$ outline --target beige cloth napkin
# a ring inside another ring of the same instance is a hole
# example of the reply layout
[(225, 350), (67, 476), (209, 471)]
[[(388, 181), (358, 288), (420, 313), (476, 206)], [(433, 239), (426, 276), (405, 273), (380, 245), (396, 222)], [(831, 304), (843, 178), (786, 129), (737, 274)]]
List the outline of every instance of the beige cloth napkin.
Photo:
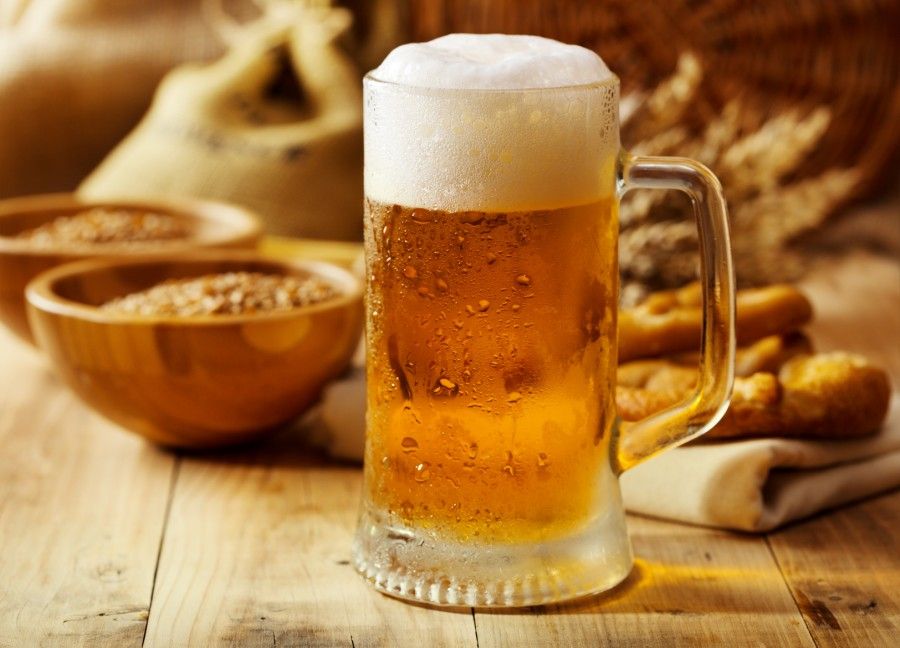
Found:
[(626, 508), (632, 512), (704, 525), (750, 531), (767, 531), (827, 509), (900, 486), (900, 400), (895, 394), (886, 424), (877, 435), (863, 440), (843, 441), (806, 441), (771, 438), (690, 444), (661, 454), (623, 474), (621, 484)]
[[(696, 524), (747, 531), (763, 532), (833, 507), (900, 486), (900, 397), (895, 395), (886, 424), (878, 434), (867, 439), (850, 441), (804, 441), (772, 438), (695, 443), (662, 453), (622, 475), (621, 484), (625, 506), (631, 512)], [(362, 459), (364, 444), (364, 370), (357, 368), (348, 377), (332, 384), (326, 391), (314, 421), (315, 439), (337, 458), (356, 460)]]

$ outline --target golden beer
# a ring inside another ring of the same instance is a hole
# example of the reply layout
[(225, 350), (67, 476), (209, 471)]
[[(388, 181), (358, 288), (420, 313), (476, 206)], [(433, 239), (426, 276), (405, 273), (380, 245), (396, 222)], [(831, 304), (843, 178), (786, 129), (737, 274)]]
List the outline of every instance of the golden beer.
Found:
[(598, 489), (599, 462), (608, 461), (607, 445), (614, 416), (616, 281), (616, 212), (611, 199), (581, 206), (525, 212), (447, 212), (368, 201), (366, 205), (368, 386), (366, 478), (369, 498), (410, 527), (437, 528), (462, 540), (524, 541), (557, 536), (584, 522), (602, 495)]

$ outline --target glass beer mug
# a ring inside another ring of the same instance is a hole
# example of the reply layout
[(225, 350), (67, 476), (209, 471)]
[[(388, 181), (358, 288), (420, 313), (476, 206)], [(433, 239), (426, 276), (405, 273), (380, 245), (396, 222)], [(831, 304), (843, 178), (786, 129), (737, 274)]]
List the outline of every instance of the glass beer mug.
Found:
[[(618, 128), (618, 79), (588, 50), (533, 37), (457, 35), (398, 49), (364, 80), (367, 304), (367, 432), (363, 502), (354, 547), (355, 567), (381, 592), (430, 604), (499, 607), (549, 603), (607, 590), (629, 575), (633, 562), (617, 475), (656, 453), (697, 437), (714, 424), (726, 409), (733, 380), (733, 281), (725, 204), (717, 179), (703, 165), (687, 159), (632, 156), (620, 148)], [(634, 188), (679, 189), (692, 198), (700, 231), (704, 319), (698, 389), (687, 401), (621, 431), (616, 416), (617, 213), (620, 195)]]

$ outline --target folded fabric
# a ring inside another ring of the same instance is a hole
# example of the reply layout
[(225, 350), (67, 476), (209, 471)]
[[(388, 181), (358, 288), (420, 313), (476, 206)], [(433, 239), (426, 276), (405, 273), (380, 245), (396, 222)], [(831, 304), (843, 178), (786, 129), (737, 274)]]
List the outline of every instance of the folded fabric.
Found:
[(767, 531), (827, 509), (900, 486), (900, 402), (895, 394), (887, 421), (879, 433), (866, 439), (843, 441), (813, 441), (772, 438), (693, 443), (658, 455), (622, 475), (621, 484), (626, 508), (632, 512), (698, 524), (747, 531)]
[[(900, 400), (895, 394), (887, 421), (879, 433), (866, 439), (847, 441), (813, 441), (769, 438), (692, 443), (656, 456), (623, 474), (621, 484), (625, 506), (631, 512), (695, 524), (746, 531), (764, 532), (833, 507), (900, 486)], [(363, 457), (365, 422), (365, 378), (363, 369), (355, 368), (349, 376), (331, 385), (326, 391), (313, 424), (315, 441), (325, 446), (333, 457), (358, 461)]]

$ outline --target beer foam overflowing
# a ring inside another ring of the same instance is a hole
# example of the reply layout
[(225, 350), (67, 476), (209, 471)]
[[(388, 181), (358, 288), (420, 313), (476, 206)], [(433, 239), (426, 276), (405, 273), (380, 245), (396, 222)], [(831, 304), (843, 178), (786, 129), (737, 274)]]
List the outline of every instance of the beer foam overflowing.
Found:
[(365, 184), (367, 197), (380, 202), (451, 211), (521, 211), (582, 205), (611, 196), (614, 191), (614, 166), (619, 147), (617, 113), (618, 83), (601, 59), (587, 49), (533, 36), (454, 34), (430, 42), (398, 46), (365, 81)]
[(379, 80), (419, 87), (457, 89), (524, 89), (572, 86), (598, 83), (611, 78), (612, 74), (600, 57), (588, 49), (537, 36), (488, 34), (451, 34), (428, 42), (402, 45), (393, 50), (372, 74)]

